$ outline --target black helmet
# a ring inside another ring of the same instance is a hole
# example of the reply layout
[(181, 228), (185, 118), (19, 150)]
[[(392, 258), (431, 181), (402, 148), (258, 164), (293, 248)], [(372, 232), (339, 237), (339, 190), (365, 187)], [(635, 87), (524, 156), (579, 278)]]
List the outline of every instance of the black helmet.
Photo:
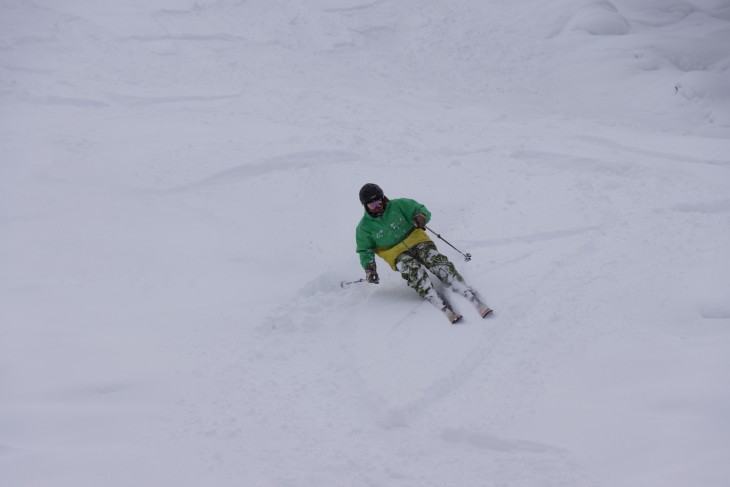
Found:
[(365, 205), (370, 202), (379, 199), (383, 199), (384, 195), (383, 191), (377, 184), (371, 183), (367, 183), (361, 188), (359, 193), (359, 197), (361, 204)]

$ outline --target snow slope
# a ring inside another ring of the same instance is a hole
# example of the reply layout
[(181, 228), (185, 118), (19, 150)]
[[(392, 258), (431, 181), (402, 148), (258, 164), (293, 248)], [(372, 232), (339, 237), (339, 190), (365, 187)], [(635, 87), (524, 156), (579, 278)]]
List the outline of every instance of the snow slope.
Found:
[[(725, 0), (444, 1), (290, 0), (128, 0), (113, 2), (3, 0), (0, 8), (0, 483), (10, 486), (623, 486), (725, 486), (729, 481), (730, 387), (730, 4)], [(467, 264), (446, 245), (436, 242), (496, 311), (483, 321), (466, 302), (453, 298), (465, 321), (453, 327), (382, 264), (380, 285), (338, 286), (363, 275), (354, 250), (354, 228), (362, 212), (355, 195), (364, 182), (378, 182), (389, 196), (423, 201), (434, 214), (430, 226), (474, 258)]]

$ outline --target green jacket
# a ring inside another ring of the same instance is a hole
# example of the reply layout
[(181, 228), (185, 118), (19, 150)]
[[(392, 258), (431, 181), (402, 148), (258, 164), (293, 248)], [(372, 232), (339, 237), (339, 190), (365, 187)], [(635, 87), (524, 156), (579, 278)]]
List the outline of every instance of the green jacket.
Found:
[(396, 257), (416, 244), (430, 240), (423, 230), (415, 228), (412, 217), (418, 212), (422, 212), (429, 222), (431, 215), (424, 205), (414, 200), (403, 198), (388, 201), (382, 216), (374, 217), (365, 212), (356, 229), (356, 250), (359, 255), (361, 264), (363, 268), (372, 263), (376, 253), (388, 263), (395, 271), (395, 261)]

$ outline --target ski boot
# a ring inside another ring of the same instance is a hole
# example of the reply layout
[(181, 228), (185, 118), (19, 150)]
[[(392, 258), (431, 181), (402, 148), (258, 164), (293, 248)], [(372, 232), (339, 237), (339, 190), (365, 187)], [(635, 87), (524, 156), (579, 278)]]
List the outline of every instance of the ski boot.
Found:
[(482, 318), (486, 318), (493, 310), (487, 306), (487, 305), (480, 301), (481, 300), (476, 299), (473, 303), (477, 309), (477, 310)]
[(474, 305), (482, 318), (486, 318), (493, 310), (486, 305), (482, 300), (480, 296), (473, 290), (469, 290), (464, 294), (467, 299)]
[(454, 311), (449, 307), (448, 306), (444, 306), (441, 311), (444, 313), (451, 324), (454, 324), (461, 320), (462, 316), (458, 313)]

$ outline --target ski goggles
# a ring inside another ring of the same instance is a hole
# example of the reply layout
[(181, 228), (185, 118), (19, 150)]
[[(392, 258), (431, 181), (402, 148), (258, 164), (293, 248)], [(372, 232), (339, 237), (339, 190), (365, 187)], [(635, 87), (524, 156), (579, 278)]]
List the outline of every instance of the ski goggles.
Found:
[(381, 205), (382, 201), (382, 199), (378, 198), (378, 199), (371, 201), (367, 203), (367, 207), (372, 210), (375, 209)]

